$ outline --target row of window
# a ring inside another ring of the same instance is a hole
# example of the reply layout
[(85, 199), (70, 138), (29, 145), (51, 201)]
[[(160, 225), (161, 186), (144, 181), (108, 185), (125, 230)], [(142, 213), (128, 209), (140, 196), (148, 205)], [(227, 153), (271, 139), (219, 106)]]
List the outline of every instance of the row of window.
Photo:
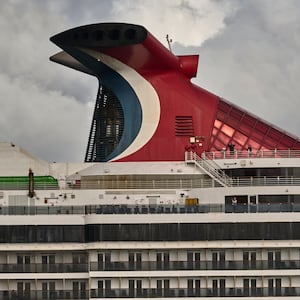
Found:
[(51, 254), (47, 255), (41, 255), (19, 254), (14, 257), (10, 255), (9, 263), (6, 258), (0, 264), (0, 273), (9, 273), (22, 272), (33, 273), (48, 272), (53, 273), (57, 272), (61, 273), (66, 272), (88, 272), (88, 261), (90, 261), (90, 271), (101, 271), (156, 270), (211, 270), (215, 269), (222, 270), (269, 269), (299, 269), (300, 265), (299, 254), (294, 253), (293, 257), (288, 256), (288, 252), (285, 250), (285, 259), (282, 260), (280, 250), (257, 249), (256, 251), (239, 251), (235, 254), (231, 251), (208, 249), (205, 251), (187, 251), (181, 250), (179, 254), (175, 251), (161, 250), (157, 249), (155, 252), (139, 251), (132, 252), (122, 251), (122, 259), (118, 251), (97, 252), (97, 262), (94, 256), (91, 252), (91, 258), (88, 257), (88, 253), (70, 253), (64, 258), (60, 255)]
[(32, 225), (18, 225), (0, 226), (0, 243), (22, 243), (45, 242), (84, 242), (107, 241), (172, 241), (237, 240), (295, 240), (300, 239), (300, 222), (286, 222), (282, 223), (266, 222), (259, 223), (174, 223), (152, 224), (104, 224), (72, 225), (58, 226), (50, 225), (46, 226)]
[[(270, 296), (275, 289), (279, 295), (282, 290), (282, 278), (269, 278), (264, 282), (266, 286), (262, 287), (262, 278), (243, 278), (241, 282), (241, 286), (233, 286), (230, 284), (226, 284), (227, 280), (223, 278), (209, 280), (207, 281), (199, 278), (198, 279), (192, 278), (186, 279), (185, 287), (174, 287), (174, 281), (172, 286), (170, 279), (160, 279), (156, 280), (156, 287), (149, 288), (149, 283), (145, 282), (141, 279), (128, 279), (128, 288), (113, 288), (111, 279), (102, 280), (98, 280), (98, 288), (93, 290), (98, 292), (98, 296), (102, 297), (105, 295), (113, 295), (122, 297), (122, 294), (131, 295), (132, 297), (140, 295), (141, 296), (159, 296), (168, 295), (179, 296), (182, 291), (184, 296), (190, 296), (194, 295), (203, 296), (209, 296), (209, 290), (214, 290), (219, 292), (223, 290), (225, 296), (225, 290), (232, 291), (237, 289), (244, 290), (245, 293), (243, 295), (251, 289), (251, 292), (268, 289)], [(290, 288), (288, 286), (284, 288)]]
[[(285, 279), (282, 284), (282, 279), (277, 277), (273, 278), (268, 278), (264, 280), (261, 278), (243, 278), (239, 286), (232, 285), (232, 278), (226, 279), (222, 278), (218, 279), (217, 278), (209, 280), (200, 277), (196, 278), (187, 278), (186, 281), (185, 287), (174, 287), (174, 283), (169, 279), (157, 279), (155, 287), (149, 288), (149, 282), (139, 279), (128, 279), (128, 288), (112, 288), (112, 279), (98, 280), (98, 289), (91, 289), (91, 298), (126, 298), (131, 297), (135, 298), (158, 297), (199, 297), (222, 296), (262, 296), (293, 296), (300, 295), (300, 288), (296, 288), (289, 285), (286, 286), (287, 281)], [(116, 281), (113, 283), (119, 285)], [(264, 286), (261, 285), (264, 281)]]
[(86, 241), (92, 242), (97, 241), (201, 241), (206, 240), (210, 241), (217, 240), (277, 240), (300, 239), (300, 223), (296, 222), (277, 223), (273, 222), (259, 222), (255, 223), (179, 223), (149, 224), (94, 224), (86, 225)]

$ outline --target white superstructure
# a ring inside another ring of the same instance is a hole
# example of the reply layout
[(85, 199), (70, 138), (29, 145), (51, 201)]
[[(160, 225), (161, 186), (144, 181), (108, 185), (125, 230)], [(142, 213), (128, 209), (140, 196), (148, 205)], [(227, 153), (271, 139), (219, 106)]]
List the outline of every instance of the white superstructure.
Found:
[[(209, 299), (218, 298), (251, 299), (300, 298), (300, 151), (269, 151), (253, 153), (236, 152), (232, 155), (225, 153), (208, 153), (201, 158), (192, 153), (187, 153), (185, 162), (93, 163), (72, 164), (48, 163), (38, 159), (16, 146), (8, 143), (0, 143), (0, 299), (89, 299), (118, 298), (193, 298)], [(34, 174), (33, 183), (27, 178), (30, 168)]]

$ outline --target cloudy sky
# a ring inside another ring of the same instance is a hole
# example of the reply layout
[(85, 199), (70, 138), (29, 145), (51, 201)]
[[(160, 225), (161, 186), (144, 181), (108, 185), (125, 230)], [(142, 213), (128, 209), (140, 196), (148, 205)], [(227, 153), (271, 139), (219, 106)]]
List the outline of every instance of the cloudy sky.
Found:
[(12, 142), (19, 146), (48, 161), (58, 161), (79, 162), (84, 160), (85, 152), (97, 89), (97, 81), (92, 77), (50, 62), (48, 57), (61, 50), (48, 40), (53, 35), (70, 28), (91, 23), (110, 22), (125, 22), (143, 25), (166, 46), (166, 33), (172, 38), (172, 49), (175, 54), (201, 54), (197, 78), (193, 82), (295, 135), (300, 136), (300, 2), (295, 0), (85, 0), (8, 0), (0, 2), (0, 64), (0, 142)]

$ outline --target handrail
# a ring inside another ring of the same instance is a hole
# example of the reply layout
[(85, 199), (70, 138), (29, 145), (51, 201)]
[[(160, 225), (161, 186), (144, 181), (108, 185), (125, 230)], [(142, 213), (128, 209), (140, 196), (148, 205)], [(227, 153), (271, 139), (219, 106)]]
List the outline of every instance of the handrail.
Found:
[[(64, 190), (72, 191), (77, 190), (81, 190), (102, 189), (108, 191), (113, 190), (113, 193), (128, 194), (129, 189), (133, 194), (135, 190), (142, 190), (146, 191), (159, 190), (161, 194), (163, 191), (168, 190), (169, 194), (172, 191), (180, 189), (205, 188), (210, 188), (215, 187), (213, 178), (194, 177), (196, 178), (182, 179), (183, 178), (161, 180), (163, 179), (143, 180), (113, 180), (94, 182), (85, 182), (80, 185), (74, 184), (67, 185)], [(291, 176), (267, 176), (257, 177), (253, 176), (251, 177), (235, 177), (230, 180), (230, 185), (235, 187), (256, 186), (300, 186), (300, 178)], [(28, 186), (23, 185), (11, 187), (4, 185), (0, 185), (0, 193), (4, 190), (28, 190)], [(40, 190), (60, 191), (59, 187), (53, 187), (45, 186), (42, 188), (36, 188), (36, 193), (38, 194)]]
[(226, 175), (224, 171), (220, 169), (220, 168), (216, 163), (211, 160), (208, 160), (204, 158), (200, 158), (195, 152), (186, 152), (185, 155), (185, 161), (188, 162), (193, 162), (195, 165), (201, 169), (211, 177), (217, 181), (223, 186), (231, 186), (231, 178), (227, 175)]
[(286, 213), (291, 212), (296, 213), (300, 213), (300, 204), (283, 202), (284, 203), (260, 203), (256, 204), (250, 203), (241, 203), (236, 205), (228, 204), (202, 204), (190, 206), (178, 204), (170, 205), (153, 205), (149, 204), (141, 205), (135, 205), (123, 204), (115, 205), (101, 204), (95, 205), (59, 206), (9, 206), (3, 207), (0, 211), (0, 215), (21, 215), (25, 216), (44, 215), (91, 215), (95, 214), (104, 215), (142, 215), (153, 214), (157, 215), (164, 214), (196, 214), (219, 213)]
[(209, 152), (203, 152), (202, 155), (203, 158), (211, 160), (224, 159), (244, 159), (249, 158), (253, 159), (258, 158), (300, 158), (300, 150), (290, 150), (292, 149), (280, 150), (276, 149), (270, 150), (255, 150), (255, 149), (250, 152), (247, 150), (235, 150), (232, 152), (224, 150)]
[(216, 261), (203, 259), (199, 261), (172, 260), (167, 262), (146, 260), (133, 262), (125, 261), (110, 261), (108, 262), (90, 261), (90, 271), (132, 271), (130, 270), (142, 271), (171, 270), (247, 270), (252, 269), (259, 270), (298, 269), (300, 268), (300, 264), (299, 260), (291, 259), (283, 259), (276, 261), (272, 261), (265, 259), (258, 259), (254, 261), (242, 260), (234, 259), (236, 260)]

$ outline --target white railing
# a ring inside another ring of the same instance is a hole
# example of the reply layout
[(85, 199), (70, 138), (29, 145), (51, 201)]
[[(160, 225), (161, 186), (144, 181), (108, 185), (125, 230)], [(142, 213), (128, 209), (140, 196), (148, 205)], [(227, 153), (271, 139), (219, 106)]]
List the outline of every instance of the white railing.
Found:
[[(142, 180), (110, 180), (108, 181), (102, 180), (98, 182), (90, 181), (83, 182), (81, 185), (68, 185), (65, 189), (72, 190), (77, 190), (96, 189), (113, 190), (114, 195), (115, 194), (125, 189), (125, 194), (128, 194), (128, 190), (149, 190), (171, 190), (182, 189), (205, 188), (210, 188), (215, 187), (214, 183), (215, 179), (209, 178), (204, 178), (194, 177), (196, 178), (182, 179), (171, 179), (163, 180), (165, 179)], [(296, 177), (286, 177), (277, 176), (273, 177), (238, 177), (230, 179), (230, 186), (239, 187), (250, 186), (300, 186), (300, 178)], [(13, 186), (0, 185), (0, 190), (29, 190), (25, 185)], [(35, 190), (42, 190), (40, 189), (49, 190), (58, 190), (58, 187), (51, 187), (46, 185)]]
[(185, 161), (194, 163), (195, 165), (204, 171), (204, 172), (224, 186), (231, 186), (231, 183), (232, 179), (227, 175), (226, 175), (224, 171), (220, 169), (220, 168), (213, 160), (209, 160), (204, 158), (200, 158), (195, 152), (186, 152), (185, 155)]
[[(193, 152), (185, 152), (185, 161), (194, 163), (214, 179), (224, 186), (242, 187), (247, 186), (300, 186), (300, 179), (292, 176), (286, 177), (279, 176), (267, 177), (266, 176), (260, 177), (240, 177), (232, 178), (225, 174), (224, 170), (221, 170), (219, 165), (214, 162), (213, 158), (210, 159), (206, 157), (214, 157), (206, 154), (216, 153), (215, 152), (203, 153), (201, 159), (197, 154)], [(289, 155), (295, 157), (300, 151), (293, 150), (289, 152), (289, 154), (285, 151), (278, 151), (282, 158), (283, 155)], [(264, 154), (265, 155), (270, 151), (265, 151)], [(236, 154), (240, 154), (237, 150)]]
[(235, 159), (256, 158), (300, 158), (300, 150), (290, 150), (292, 149), (282, 150), (275, 149), (273, 150), (253, 150), (250, 152), (246, 150), (236, 150), (232, 152), (228, 151), (230, 150), (225, 151), (221, 150), (222, 151), (207, 152), (203, 152), (202, 155), (203, 158), (211, 160), (222, 159)]
[(276, 177), (269, 177), (263, 176), (265, 177), (250, 177), (242, 178), (244, 177), (239, 177), (232, 179), (232, 185), (235, 186), (239, 187), (246, 186), (291, 186), (289, 185), (296, 186), (300, 186), (300, 178), (288, 177), (274, 176)]
[[(214, 183), (215, 179), (209, 178), (194, 178), (192, 179), (174, 179), (165, 180), (159, 179), (155, 180), (148, 181), (150, 180), (126, 180), (128, 181), (121, 180), (99, 181), (99, 183), (91, 182), (85, 182), (78, 186), (69, 186), (68, 189), (98, 189), (113, 190), (114, 195), (119, 190), (126, 190), (126, 195), (128, 189), (133, 190), (137, 189), (140, 190), (154, 190), (156, 189), (163, 190), (167, 189), (172, 190), (181, 189), (204, 188), (210, 188), (215, 187)], [(229, 185), (234, 187), (255, 186), (300, 186), (300, 178), (292, 177), (279, 177), (238, 177), (229, 179)]]

